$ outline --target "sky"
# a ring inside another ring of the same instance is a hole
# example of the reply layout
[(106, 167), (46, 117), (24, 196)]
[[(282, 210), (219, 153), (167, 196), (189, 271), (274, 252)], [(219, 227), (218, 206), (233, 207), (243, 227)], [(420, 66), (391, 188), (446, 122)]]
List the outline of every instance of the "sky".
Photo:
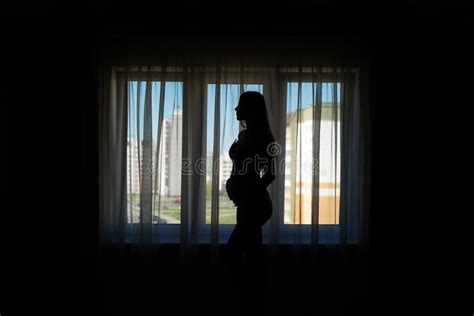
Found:
[[(239, 130), (239, 123), (236, 119), (234, 108), (237, 106), (240, 93), (238, 84), (222, 84), (220, 93), (221, 117), (220, 123), (221, 137), (220, 145), (221, 149), (221, 153), (226, 152), (237, 137)], [(182, 108), (183, 100), (183, 87), (182, 82), (166, 82), (164, 108), (164, 118), (171, 118), (174, 109), (178, 108)], [(207, 121), (207, 151), (213, 151), (214, 114), (215, 94), (216, 84), (208, 84)], [(132, 138), (136, 138), (137, 128), (137, 99), (139, 86), (137, 80), (130, 82), (130, 93), (129, 132)], [(154, 81), (152, 84), (152, 132), (153, 138), (156, 138), (159, 113), (160, 82)], [(287, 112), (292, 112), (297, 109), (298, 101), (298, 84), (295, 82), (289, 82), (287, 88)], [(301, 107), (305, 108), (313, 104), (313, 93), (315, 90), (315, 83), (312, 90), (311, 83), (301, 83)], [(143, 134), (143, 118), (146, 83), (142, 81), (140, 84), (140, 133)], [(333, 96), (333, 85), (328, 83), (323, 83), (322, 90), (322, 102), (332, 102)], [(263, 93), (264, 88), (262, 84), (249, 84), (244, 86), (244, 91), (256, 91)], [(340, 101), (340, 84), (337, 84), (337, 97)]]

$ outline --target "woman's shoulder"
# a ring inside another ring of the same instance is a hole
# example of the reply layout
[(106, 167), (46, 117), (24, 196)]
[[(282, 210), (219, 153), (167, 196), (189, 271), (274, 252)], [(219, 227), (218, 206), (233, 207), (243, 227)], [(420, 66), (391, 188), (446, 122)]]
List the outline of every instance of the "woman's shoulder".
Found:
[(262, 144), (267, 145), (267, 144), (275, 142), (275, 139), (272, 133), (270, 132), (265, 132), (261, 134), (260, 134), (258, 138), (259, 142)]

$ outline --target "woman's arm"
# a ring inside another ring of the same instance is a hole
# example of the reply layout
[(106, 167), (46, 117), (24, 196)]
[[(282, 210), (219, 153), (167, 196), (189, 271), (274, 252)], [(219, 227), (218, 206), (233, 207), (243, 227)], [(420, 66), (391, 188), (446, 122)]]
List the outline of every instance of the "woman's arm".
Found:
[(275, 164), (271, 161), (273, 160), (274, 162), (275, 158), (272, 158), (269, 163), (265, 165), (263, 176), (260, 178), (260, 182), (262, 186), (266, 188), (269, 185), (275, 180)]
[(276, 170), (276, 157), (271, 151), (268, 145), (266, 146), (265, 147), (265, 151), (261, 153), (262, 158), (263, 156), (261, 167), (263, 174), (260, 179), (260, 182), (262, 186), (266, 188), (269, 185), (275, 180)]

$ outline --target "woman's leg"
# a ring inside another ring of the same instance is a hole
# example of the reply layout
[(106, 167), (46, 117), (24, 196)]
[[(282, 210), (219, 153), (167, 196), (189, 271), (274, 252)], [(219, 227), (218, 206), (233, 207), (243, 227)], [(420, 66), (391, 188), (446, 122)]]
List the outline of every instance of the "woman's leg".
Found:
[(227, 263), (232, 264), (239, 264), (242, 258), (243, 246), (243, 233), (241, 225), (236, 224), (227, 243), (226, 250), (225, 254)]
[(260, 262), (263, 258), (263, 248), (262, 231), (259, 225), (255, 223), (249, 224), (238, 224), (235, 227), (228, 241), (226, 249), (226, 261), (229, 263), (240, 263), (242, 259), (243, 253), (247, 257), (247, 261), (253, 263)]
[[(266, 279), (266, 272), (263, 265), (263, 243), (261, 226), (262, 226), (261, 203), (257, 203), (248, 207), (239, 207), (237, 211), (237, 223), (228, 241), (227, 247), (228, 261), (236, 287), (240, 290), (241, 306), (245, 315), (260, 313), (263, 311), (263, 304), (264, 290)], [(247, 259), (245, 263), (242, 262), (242, 256), (243, 252), (247, 255)]]
[(264, 302), (266, 278), (266, 271), (264, 265), (263, 251), (262, 232), (260, 225), (250, 225), (246, 227), (246, 235), (245, 252), (247, 256), (245, 264), (241, 265), (241, 291), (242, 299), (241, 304), (245, 315), (259, 314), (262, 315), (264, 306)]
[(260, 261), (263, 257), (263, 249), (262, 230), (258, 224), (255, 223), (251, 225), (247, 225), (245, 232), (245, 245), (244, 247), (249, 263), (256, 263)]

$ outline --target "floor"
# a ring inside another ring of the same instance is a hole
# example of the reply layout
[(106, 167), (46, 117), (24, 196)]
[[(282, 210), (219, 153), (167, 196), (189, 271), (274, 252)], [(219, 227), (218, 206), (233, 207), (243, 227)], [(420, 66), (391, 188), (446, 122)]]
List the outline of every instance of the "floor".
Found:
[(315, 262), (301, 250), (282, 250), (275, 256), (268, 255), (264, 266), (259, 269), (242, 266), (235, 271), (223, 263), (209, 261), (209, 253), (205, 250), (184, 261), (180, 260), (178, 249), (170, 249), (145, 254), (138, 254), (131, 251), (110, 251), (97, 256), (95, 260), (95, 279), (91, 280), (91, 291), (84, 296), (84, 301), (99, 308), (104, 315), (255, 315), (354, 315), (367, 309), (368, 299), (368, 267), (364, 256), (355, 255), (343, 256), (333, 249), (321, 252)]

